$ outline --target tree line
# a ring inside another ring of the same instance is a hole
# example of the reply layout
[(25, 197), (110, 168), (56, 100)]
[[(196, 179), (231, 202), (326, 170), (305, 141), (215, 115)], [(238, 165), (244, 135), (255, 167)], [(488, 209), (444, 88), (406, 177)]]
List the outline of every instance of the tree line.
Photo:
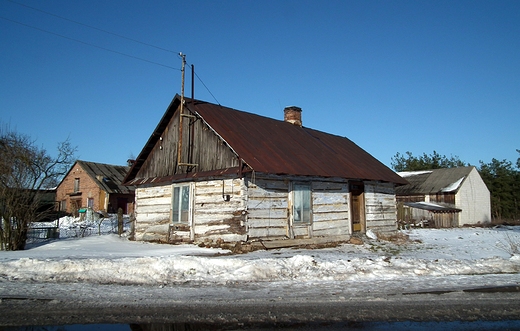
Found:
[[(475, 166), (490, 192), (491, 196), (491, 211), (493, 219), (505, 221), (520, 219), (520, 157), (514, 162), (507, 160), (498, 160), (494, 158), (488, 163), (479, 160), (479, 166)], [(410, 151), (404, 154), (398, 153), (391, 158), (391, 166), (396, 172), (405, 171), (413, 171), (470, 166), (470, 164), (463, 161), (457, 156), (453, 156), (447, 157), (434, 151), (430, 154), (423, 153), (421, 156), (414, 156)], [(520, 153), (519, 149), (515, 150)]]

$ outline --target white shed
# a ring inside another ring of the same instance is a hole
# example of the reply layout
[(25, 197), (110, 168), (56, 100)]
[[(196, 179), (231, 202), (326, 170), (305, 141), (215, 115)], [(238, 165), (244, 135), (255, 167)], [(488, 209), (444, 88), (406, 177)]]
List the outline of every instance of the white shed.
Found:
[[(401, 186), (396, 188), (396, 199), (398, 203), (407, 204), (413, 208), (416, 208), (411, 203), (422, 202), (444, 207), (448, 212), (452, 212), (456, 209), (460, 210), (456, 219), (451, 226), (461, 226), (475, 224), (482, 224), (491, 222), (491, 207), (490, 192), (474, 166), (454, 168), (438, 169), (421, 171), (399, 172), (398, 174), (410, 183), (407, 185)], [(424, 215), (424, 207), (422, 211), (415, 214), (420, 215)], [(439, 211), (431, 209), (431, 213)]]

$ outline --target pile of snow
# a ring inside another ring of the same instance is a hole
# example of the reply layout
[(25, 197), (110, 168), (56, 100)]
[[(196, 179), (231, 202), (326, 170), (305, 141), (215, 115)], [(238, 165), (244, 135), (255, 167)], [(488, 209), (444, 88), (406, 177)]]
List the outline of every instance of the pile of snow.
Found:
[(402, 231), (410, 237), (408, 244), (398, 245), (367, 238), (364, 245), (345, 244), (335, 248), (319, 249), (280, 249), (254, 252), (242, 255), (232, 255), (227, 250), (203, 248), (193, 245), (166, 245), (129, 241), (116, 235), (95, 235), (82, 238), (67, 238), (56, 240), (23, 251), (0, 252), (0, 280), (10, 281), (65, 282), (81, 282), (103, 284), (141, 284), (145, 285), (184, 284), (227, 284), (231, 283), (276, 281), (291, 282), (340, 282), (361, 280), (386, 281), (431, 276), (457, 276), (503, 274), (517, 274), (520, 270), (520, 255), (516, 255), (520, 242), (520, 227), (502, 227), (493, 229), (479, 228), (441, 229), (417, 229)]

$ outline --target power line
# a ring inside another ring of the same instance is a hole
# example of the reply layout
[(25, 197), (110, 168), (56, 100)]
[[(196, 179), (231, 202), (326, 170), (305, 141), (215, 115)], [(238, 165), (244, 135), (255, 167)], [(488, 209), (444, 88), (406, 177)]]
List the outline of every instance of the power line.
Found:
[(144, 45), (158, 49), (164, 51), (172, 53), (180, 53), (161, 47), (148, 43), (135, 39), (118, 34), (90, 25), (77, 21), (61, 16), (52, 13), (24, 4), (11, 0), (6, 0), (15, 4), (32, 9), (33, 10), (70, 22), (86, 27), (108, 34), (124, 39)]
[(131, 58), (135, 59), (156, 65), (161, 66), (166, 68), (180, 71), (181, 69), (170, 66), (153, 61), (142, 58), (125, 53), (104, 47), (90, 43), (74, 38), (66, 36), (37, 27), (23, 23), (10, 19), (0, 16), (0, 20), (1, 19), (14, 23), (27, 27), (43, 32), (56, 36), (69, 40), (77, 42), (82, 44), (100, 49)]
[(213, 94), (202, 80), (196, 72), (194, 72), (196, 77), (197, 77), (197, 78), (202, 84), (210, 94), (220, 107), (220, 105), (221, 105), (214, 95)]
[[(179, 55), (181, 53), (161, 47), (132, 38), (124, 36), (119, 34), (77, 21), (58, 15), (12, 0), (6, 0), (10, 2), (45, 14), (51, 16), (70, 22), (114, 36), (150, 47), (155, 48), (167, 52)], [(9, 19), (0, 16), (2, 19), (41, 31), (47, 33), (93, 47), (142, 61), (172, 69), (181, 71), (181, 69), (173, 67), (138, 57), (121, 52), (110, 49), (90, 43), (56, 33), (40, 28)], [(220, 105), (220, 103), (195, 71), (195, 75), (215, 101)]]

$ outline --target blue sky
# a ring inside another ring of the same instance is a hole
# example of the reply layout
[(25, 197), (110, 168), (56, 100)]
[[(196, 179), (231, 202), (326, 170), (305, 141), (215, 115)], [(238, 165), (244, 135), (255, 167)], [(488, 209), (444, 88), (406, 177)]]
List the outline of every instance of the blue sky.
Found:
[[(77, 156), (82, 160), (123, 165), (129, 157), (138, 155), (175, 94), (181, 91), (181, 60), (177, 52), (183, 52), (201, 80), (195, 79), (195, 98), (277, 119), (283, 119), (283, 107), (293, 105), (301, 107), (304, 126), (349, 138), (388, 166), (396, 153), (409, 151), (418, 156), (435, 151), (443, 155), (456, 155), (464, 161), (478, 166), (479, 160), (489, 162), (492, 158), (516, 161), (520, 145), (520, 1), (196, 1), (12, 0), (0, 0), (0, 123), (36, 139), (37, 143), (53, 153), (58, 143), (68, 138), (78, 149)], [(187, 71), (186, 95), (191, 95), (191, 76)], [(142, 42), (137, 43), (114, 34)]]

